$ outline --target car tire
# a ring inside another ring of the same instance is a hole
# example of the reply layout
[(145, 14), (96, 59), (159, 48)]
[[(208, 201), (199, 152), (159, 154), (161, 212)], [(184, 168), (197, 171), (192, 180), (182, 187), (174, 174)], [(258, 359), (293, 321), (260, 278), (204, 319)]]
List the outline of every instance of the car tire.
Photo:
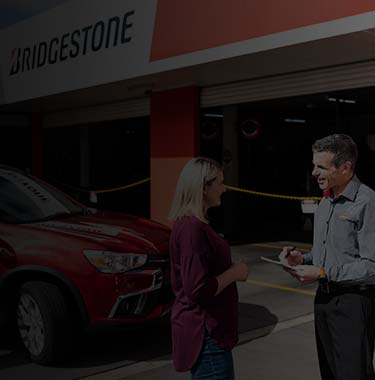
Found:
[(24, 346), (29, 353), (31, 360), (40, 364), (50, 364), (62, 361), (67, 358), (67, 354), (72, 346), (73, 331), (72, 324), (67, 303), (60, 289), (55, 285), (50, 283), (37, 281), (25, 282), (20, 288), (18, 300), (16, 307), (16, 316), (19, 335)]

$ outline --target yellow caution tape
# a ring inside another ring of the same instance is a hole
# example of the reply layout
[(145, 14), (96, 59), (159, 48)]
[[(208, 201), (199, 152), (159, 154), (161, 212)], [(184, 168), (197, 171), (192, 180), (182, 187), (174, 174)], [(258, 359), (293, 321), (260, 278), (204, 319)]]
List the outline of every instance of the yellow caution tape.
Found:
[(92, 192), (99, 193), (105, 193), (112, 192), (116, 191), (123, 190), (140, 185), (149, 181), (150, 181), (150, 177), (143, 180), (127, 185), (111, 189), (103, 190), (95, 190)]
[(225, 185), (225, 187), (229, 190), (230, 190), (247, 193), (249, 194), (267, 197), (284, 199), (293, 200), (315, 200), (319, 201), (322, 197), (317, 197), (297, 196), (293, 196), (277, 194), (268, 193), (255, 191), (244, 189), (238, 188), (233, 186)]
[[(247, 193), (253, 195), (276, 198), (292, 200), (316, 200), (318, 201), (322, 198), (318, 197), (296, 196), (292, 196), (268, 193), (255, 191), (251, 190), (243, 189), (228, 185), (224, 186), (229, 190)], [(137, 186), (150, 181), (150, 177), (147, 178), (134, 183), (123, 186), (118, 187), (109, 189), (96, 190), (92, 190), (84, 189), (61, 183), (61, 185), (72, 190), (81, 192), (90, 193), (98, 193), (96, 194), (113, 192), (123, 190)]]
[(69, 188), (73, 190), (87, 193), (91, 193), (91, 192), (99, 194), (102, 193), (106, 193), (113, 192), (126, 189), (140, 185), (149, 181), (150, 181), (150, 177), (143, 180), (127, 185), (119, 187), (109, 189), (99, 190), (92, 190), (84, 189), (61, 183), (62, 186)]

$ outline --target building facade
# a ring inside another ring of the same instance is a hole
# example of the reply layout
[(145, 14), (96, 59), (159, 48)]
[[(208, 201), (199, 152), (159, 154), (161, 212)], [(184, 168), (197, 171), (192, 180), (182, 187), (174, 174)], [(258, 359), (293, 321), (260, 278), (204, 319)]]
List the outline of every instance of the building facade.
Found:
[[(372, 154), (375, 149), (374, 97), (375, 91), (375, 6), (373, 1), (337, 0), (308, 3), (295, 0), (232, 1), (218, 0), (179, 2), (171, 0), (83, 0), (64, 3), (44, 13), (4, 29), (1, 33), (0, 131), (4, 146), (2, 160), (18, 166), (29, 166), (35, 174), (54, 178), (61, 183), (88, 189), (113, 188), (150, 177), (150, 182), (129, 193), (119, 193), (103, 200), (114, 207), (127, 198), (126, 211), (148, 215), (165, 224), (179, 171), (188, 159), (200, 154), (209, 156), (224, 162), (226, 182), (232, 186), (274, 194), (316, 195), (310, 174), (310, 145), (314, 139), (335, 131), (350, 133), (365, 148), (360, 168), (363, 177), (371, 181)], [(217, 217), (228, 235), (240, 239), (235, 231), (258, 231), (271, 226), (301, 224), (300, 205), (275, 198), (256, 198), (232, 193), (226, 195), (226, 205)], [(23, 147), (22, 154), (17, 149), (18, 143)]]

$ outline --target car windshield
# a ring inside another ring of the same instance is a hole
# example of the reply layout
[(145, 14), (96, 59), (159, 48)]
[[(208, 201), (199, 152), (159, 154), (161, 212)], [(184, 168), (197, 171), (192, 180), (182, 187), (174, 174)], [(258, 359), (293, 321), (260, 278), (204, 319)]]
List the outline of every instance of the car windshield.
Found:
[(85, 211), (80, 205), (69, 198), (63, 193), (46, 183), (13, 170), (4, 169), (0, 168), (0, 221), (11, 223), (29, 223), (43, 221), (65, 216), (69, 216), (75, 214), (81, 214)]

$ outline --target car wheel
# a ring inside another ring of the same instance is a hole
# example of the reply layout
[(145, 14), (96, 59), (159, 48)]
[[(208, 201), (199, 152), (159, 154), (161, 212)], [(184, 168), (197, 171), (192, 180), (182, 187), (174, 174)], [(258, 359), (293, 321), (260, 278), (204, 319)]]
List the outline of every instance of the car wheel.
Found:
[(60, 361), (64, 359), (68, 350), (71, 345), (72, 331), (67, 305), (63, 295), (58, 287), (50, 283), (34, 281), (23, 284), (20, 289), (16, 310), (16, 315), (19, 335), (32, 360), (41, 364), (45, 364)]

